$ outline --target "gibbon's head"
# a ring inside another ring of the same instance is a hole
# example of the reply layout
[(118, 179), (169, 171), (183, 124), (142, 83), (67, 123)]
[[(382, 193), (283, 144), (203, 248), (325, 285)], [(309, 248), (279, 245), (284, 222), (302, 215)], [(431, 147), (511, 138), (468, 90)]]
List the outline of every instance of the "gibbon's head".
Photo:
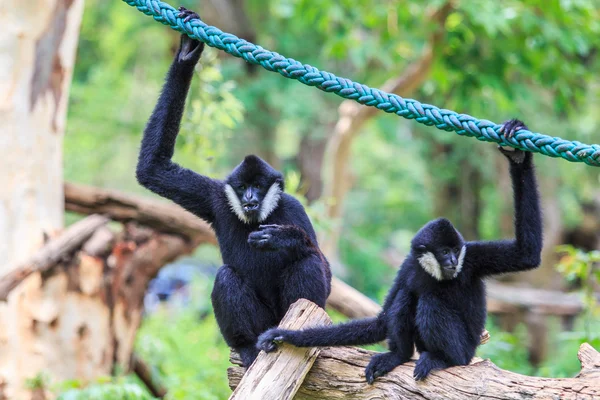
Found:
[(440, 218), (431, 221), (421, 228), (412, 241), (411, 248), (413, 254), (423, 269), (434, 278), (439, 281), (453, 279), (457, 277), (462, 268), (466, 251), (465, 243), (461, 235), (454, 227), (451, 222), (444, 218)]
[(248, 224), (253, 223), (262, 223), (277, 207), (282, 193), (284, 189), (283, 175), (259, 157), (254, 155), (249, 155), (236, 167), (226, 179), (225, 184), (225, 192), (231, 209), (241, 221)]

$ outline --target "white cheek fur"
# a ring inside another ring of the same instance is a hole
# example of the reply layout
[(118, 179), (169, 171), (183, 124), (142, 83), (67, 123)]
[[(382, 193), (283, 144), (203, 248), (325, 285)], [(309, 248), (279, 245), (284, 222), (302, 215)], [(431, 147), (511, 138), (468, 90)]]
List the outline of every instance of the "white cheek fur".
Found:
[(458, 263), (456, 269), (456, 271), (453, 277), (456, 278), (461, 271), (463, 266), (464, 261), (466, 254), (466, 245), (462, 247), (458, 258)]
[(244, 212), (242, 208), (241, 203), (237, 195), (232, 187), (228, 183), (225, 186), (225, 192), (230, 208), (243, 223), (250, 223)]
[(443, 279), (442, 275), (441, 268), (435, 256), (431, 252), (427, 252), (418, 258), (418, 261), (424, 270), (434, 278), (439, 281)]
[(261, 206), (259, 218), (259, 222), (263, 222), (275, 209), (278, 205), (281, 195), (281, 189), (278, 183), (273, 183), (266, 194)]

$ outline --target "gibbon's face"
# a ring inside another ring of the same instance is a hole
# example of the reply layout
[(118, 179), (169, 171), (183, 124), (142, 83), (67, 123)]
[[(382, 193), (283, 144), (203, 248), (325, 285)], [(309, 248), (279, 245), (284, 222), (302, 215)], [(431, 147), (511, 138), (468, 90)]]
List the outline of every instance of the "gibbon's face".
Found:
[(277, 207), (283, 191), (283, 176), (263, 160), (256, 156), (252, 155), (246, 157), (242, 163), (235, 168), (226, 180), (225, 191), (229, 205), (231, 209), (241, 221), (247, 224), (256, 223), (262, 223)]
[(452, 279), (456, 278), (461, 271), (466, 253), (466, 248), (463, 238), (448, 220), (444, 219), (439, 219), (430, 222), (419, 231), (413, 240), (412, 247), (416, 258), (423, 269), (434, 278), (439, 281)]
[(250, 182), (229, 182), (226, 187), (226, 193), (231, 208), (242, 222), (249, 223), (263, 222), (272, 212), (278, 204), (281, 194), (281, 188), (277, 182), (267, 182), (266, 179), (256, 179)]

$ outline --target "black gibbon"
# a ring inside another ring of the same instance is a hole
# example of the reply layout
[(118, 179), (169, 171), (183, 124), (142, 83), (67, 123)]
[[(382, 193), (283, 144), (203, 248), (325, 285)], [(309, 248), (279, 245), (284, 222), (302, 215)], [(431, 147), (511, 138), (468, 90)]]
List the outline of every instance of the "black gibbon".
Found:
[[(256, 343), (258, 336), (268, 328), (277, 325), (291, 304), (301, 298), (306, 298), (323, 307), (330, 292), (331, 273), (328, 262), (320, 251), (313, 227), (302, 205), (294, 198), (284, 192), (283, 175), (257, 156), (247, 156), (225, 180), (217, 180), (198, 174), (171, 161), (188, 91), (195, 67), (204, 48), (204, 44), (182, 35), (180, 48), (169, 70), (161, 95), (145, 129), (137, 167), (137, 178), (140, 184), (154, 192), (173, 201), (211, 224), (216, 234), (224, 264), (218, 271), (211, 297), (218, 325), (228, 345), (240, 353), (244, 366), (249, 367), (258, 354)], [(189, 19), (198, 16), (193, 12), (180, 8), (181, 15)]]
[[(540, 263), (542, 244), (542, 218), (531, 152), (518, 151), (499, 149), (508, 158), (514, 191), (515, 221), (516, 239), (503, 241), (464, 241), (461, 235), (447, 219), (436, 219), (425, 225), (412, 240), (410, 253), (400, 268), (381, 312), (377, 317), (354, 321), (336, 326), (293, 331), (274, 328), (262, 334), (257, 343), (258, 348), (268, 352), (276, 350), (278, 342), (285, 342), (302, 347), (372, 344), (388, 338), (390, 351), (373, 356), (365, 372), (367, 383), (373, 383), (374, 379), (386, 374), (397, 366), (409, 361), (415, 345), (420, 355), (414, 370), (415, 380), (422, 380), (433, 370), (468, 364), (475, 354), (486, 319), (485, 287), (483, 278), (487, 276), (536, 268)], [(509, 137), (526, 126), (517, 119), (504, 123), (502, 132)]]

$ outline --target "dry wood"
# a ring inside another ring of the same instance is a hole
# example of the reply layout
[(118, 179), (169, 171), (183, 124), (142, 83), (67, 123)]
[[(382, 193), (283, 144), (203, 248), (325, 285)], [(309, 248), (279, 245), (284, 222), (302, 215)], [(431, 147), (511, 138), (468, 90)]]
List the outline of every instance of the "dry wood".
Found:
[(0, 301), (6, 301), (10, 292), (21, 282), (26, 278), (35, 272), (42, 272), (46, 271), (80, 248), (83, 243), (92, 236), (94, 232), (108, 222), (108, 218), (98, 215), (92, 215), (74, 224), (58, 237), (50, 241), (44, 246), (28, 261), (18, 266), (9, 269), (9, 273), (0, 278)]
[[(307, 374), (294, 399), (299, 400), (333, 399), (337, 400), (414, 399), (458, 399), (462, 400), (477, 399), (511, 400), (526, 399), (564, 399), (591, 400), (600, 398), (600, 354), (588, 344), (583, 344), (580, 348), (578, 356), (581, 362), (582, 372), (575, 378), (556, 379), (525, 376), (500, 369), (488, 360), (475, 359), (469, 366), (456, 367), (434, 372), (423, 382), (416, 382), (413, 377), (414, 362), (410, 362), (398, 367), (384, 377), (378, 378), (373, 385), (368, 385), (365, 379), (364, 370), (374, 352), (352, 347), (333, 347), (323, 348), (309, 373)], [(228, 369), (229, 385), (233, 388), (237, 388), (244, 373), (244, 368), (237, 366)], [(285, 372), (273, 368), (271, 374), (278, 379), (284, 379)], [(285, 348), (275, 354), (291, 352), (293, 348)], [(239, 359), (234, 356), (231, 361), (240, 365)], [(268, 398), (293, 398), (288, 396)]]
[(66, 183), (64, 187), (65, 197), (65, 208), (69, 211), (85, 214), (90, 214), (94, 213), (107, 215), (113, 220), (125, 222), (132, 221), (155, 229), (160, 232), (173, 233), (185, 236), (197, 243), (209, 243), (216, 244), (216, 239), (212, 230), (207, 223), (180, 207), (172, 203), (163, 202), (125, 194), (117, 191), (70, 183)]
[[(288, 400), (293, 399), (296, 393), (320, 352), (320, 348), (298, 348), (284, 344), (279, 352), (268, 354), (261, 352), (255, 361), (250, 367), (229, 399), (244, 400)], [(331, 320), (323, 309), (305, 299), (300, 299), (290, 307), (280, 324), (282, 328), (296, 330), (315, 326), (331, 324)]]

